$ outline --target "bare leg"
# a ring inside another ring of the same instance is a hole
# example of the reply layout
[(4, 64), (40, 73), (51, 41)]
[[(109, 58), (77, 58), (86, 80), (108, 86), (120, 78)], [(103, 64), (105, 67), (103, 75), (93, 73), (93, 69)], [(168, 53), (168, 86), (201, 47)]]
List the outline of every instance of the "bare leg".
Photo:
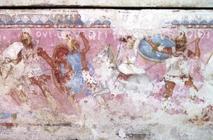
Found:
[[(50, 90), (49, 90), (48, 86), (47, 86), (45, 81), (49, 80), (48, 79), (49, 78), (44, 76), (42, 78), (42, 76), (37, 78), (35, 77), (31, 77), (30, 79), (31, 83), (39, 87), (43, 95), (46, 99), (49, 105), (51, 106), (52, 110), (56, 110), (59, 105), (58, 103), (51, 94)], [(48, 78), (46, 79), (44, 78)]]
[(25, 94), (23, 90), (21, 90), (18, 92), (18, 96), (21, 102), (27, 102), (28, 98), (26, 94)]
[(5, 77), (3, 78), (6, 79), (7, 79), (10, 74), (12, 73), (13, 67), (11, 65), (10, 68)]
[(74, 95), (68, 95), (68, 100), (73, 106), (74, 102), (75, 104)]
[(18, 95), (15, 90), (12, 90), (10, 94), (9, 94), (14, 101), (15, 101), (17, 105), (21, 105), (21, 102), (18, 96)]
[(170, 81), (166, 81), (165, 86), (166, 91), (165, 92), (164, 97), (166, 97), (167, 98), (172, 96), (173, 92), (174, 89), (176, 84), (174, 82)]
[(185, 81), (185, 85), (191, 87), (193, 87), (198, 93), (198, 88), (194, 85), (192, 77), (190, 75), (189, 80)]
[(79, 104), (76, 100), (76, 95), (75, 94), (72, 94), (68, 95), (68, 100), (72, 105), (73, 106), (77, 113), (77, 114), (80, 113), (81, 113), (81, 109)]

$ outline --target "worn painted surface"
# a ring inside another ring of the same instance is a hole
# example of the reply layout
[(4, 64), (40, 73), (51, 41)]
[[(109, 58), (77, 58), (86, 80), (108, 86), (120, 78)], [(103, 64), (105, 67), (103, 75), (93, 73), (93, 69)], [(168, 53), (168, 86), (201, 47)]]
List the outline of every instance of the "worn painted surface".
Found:
[(201, 139), (212, 140), (213, 128), (213, 94), (213, 77), (212, 39), (213, 33), (213, 15), (211, 10), (194, 11), (174, 10), (139, 10), (135, 11), (127, 10), (79, 10), (58, 9), (54, 10), (0, 10), (0, 17), (0, 98), (0, 139), (15, 140), (19, 139), (46, 140), (65, 140), (69, 139), (90, 140), (110, 139), (117, 140), (127, 139), (132, 140), (161, 140), (165, 139), (174, 140), (197, 140)]
[(49, 6), (58, 5), (77, 6), (113, 6), (124, 7), (122, 6), (129, 7), (129, 6), (136, 7), (140, 6), (145, 7), (149, 6), (152, 7), (183, 7), (181, 6), (188, 7), (212, 7), (213, 5), (213, 4), (212, 0), (201, 0), (203, 1), (197, 0), (86, 0), (41, 0), (27, 0), (23, 1), (11, 0), (1, 0), (0, 3), (0, 5), (7, 6), (21, 6), (38, 5)]

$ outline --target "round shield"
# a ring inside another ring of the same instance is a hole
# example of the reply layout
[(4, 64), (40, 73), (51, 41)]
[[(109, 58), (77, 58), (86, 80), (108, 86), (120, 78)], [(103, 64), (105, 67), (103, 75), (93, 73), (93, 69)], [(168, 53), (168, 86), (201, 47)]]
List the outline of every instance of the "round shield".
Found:
[[(138, 48), (139, 54), (146, 59), (157, 62), (161, 62), (165, 60), (169, 57), (169, 55), (162, 52), (157, 51), (153, 50), (153, 49), (149, 43), (144, 39), (142, 39), (139, 44)], [(169, 38), (164, 36), (162, 36), (159, 34), (157, 35), (155, 35), (151, 38), (153, 43), (157, 45), (158, 46), (163, 46), (167, 48), (175, 47), (175, 42)]]

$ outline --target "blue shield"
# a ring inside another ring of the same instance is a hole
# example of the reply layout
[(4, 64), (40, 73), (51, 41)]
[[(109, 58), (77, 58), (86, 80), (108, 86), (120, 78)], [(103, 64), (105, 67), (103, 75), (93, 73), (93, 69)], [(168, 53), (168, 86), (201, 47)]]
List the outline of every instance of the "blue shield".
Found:
[[(161, 62), (167, 59), (168, 57), (169, 59), (169, 55), (166, 54), (162, 52), (156, 51), (154, 51), (148, 42), (144, 39), (143, 38), (140, 42), (139, 47), (138, 45), (138, 50), (142, 57), (149, 60), (159, 62)], [(155, 35), (151, 38), (153, 42), (154, 43), (158, 46), (163, 46), (167, 48), (175, 47), (175, 42), (169, 38), (167, 37), (163, 37), (159, 34), (157, 35)]]

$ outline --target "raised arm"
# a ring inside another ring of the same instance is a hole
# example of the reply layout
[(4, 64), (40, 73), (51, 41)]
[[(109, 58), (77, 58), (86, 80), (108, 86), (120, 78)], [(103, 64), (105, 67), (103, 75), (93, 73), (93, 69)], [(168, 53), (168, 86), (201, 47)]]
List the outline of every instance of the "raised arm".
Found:
[(199, 46), (200, 38), (197, 38), (195, 41), (195, 51), (193, 52), (190, 50), (188, 50), (188, 56), (196, 59), (201, 57), (199, 56), (201, 55)]
[(88, 39), (86, 38), (83, 32), (81, 32), (80, 35), (83, 41), (84, 45), (84, 49), (82, 49), (82, 53), (87, 53), (89, 51), (90, 47)]
[(173, 53), (173, 49), (171, 48), (167, 48), (163, 46), (158, 46), (154, 43), (153, 42), (151, 39), (152, 38), (149, 38), (145, 40), (149, 43), (148, 44), (153, 48), (153, 50), (165, 53), (171, 55)]
[(53, 70), (54, 68), (55, 70), (56, 66), (53, 60), (47, 53), (47, 52), (42, 49), (43, 48), (38, 48), (37, 51), (37, 55), (41, 57), (50, 65)]

